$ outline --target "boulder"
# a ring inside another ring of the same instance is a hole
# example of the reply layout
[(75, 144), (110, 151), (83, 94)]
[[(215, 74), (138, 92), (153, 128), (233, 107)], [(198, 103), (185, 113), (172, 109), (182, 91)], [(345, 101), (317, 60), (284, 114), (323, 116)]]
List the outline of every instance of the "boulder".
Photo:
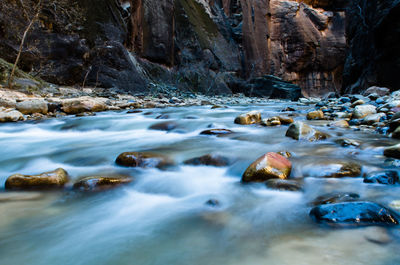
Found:
[(390, 157), (400, 159), (400, 144), (396, 144), (398, 145), (391, 146), (384, 149), (384, 154), (386, 157)]
[(335, 140), (335, 144), (336, 143), (342, 146), (343, 147), (347, 147), (352, 146), (356, 147), (360, 146), (360, 143), (358, 141), (350, 139), (344, 138), (339, 138)]
[(235, 118), (234, 123), (244, 125), (248, 125), (258, 123), (262, 122), (261, 121), (261, 113), (257, 111), (252, 111), (244, 114), (242, 114)]
[(153, 167), (162, 168), (173, 165), (173, 162), (165, 156), (148, 152), (124, 152), (119, 155), (116, 160), (116, 164), (127, 167), (136, 167), (149, 168)]
[(132, 178), (128, 176), (90, 176), (82, 178), (73, 184), (73, 189), (84, 191), (99, 191), (113, 188), (120, 185), (125, 184), (132, 182)]
[(45, 101), (41, 99), (36, 99), (32, 100), (28, 100), (16, 103), (16, 109), (19, 111), (24, 114), (28, 114), (39, 113), (44, 114), (44, 115), (48, 113), (48, 103)]
[(14, 122), (24, 120), (23, 114), (20, 112), (16, 110), (5, 110), (1, 111), (0, 109), (0, 122)]
[(364, 177), (364, 183), (375, 183), (391, 185), (400, 184), (399, 173), (395, 170), (386, 170), (384, 171), (370, 172), (368, 175)]
[(321, 205), (314, 207), (310, 212), (310, 217), (318, 223), (326, 224), (332, 226), (342, 227), (359, 226), (394, 225), (398, 225), (399, 223), (398, 215), (394, 212), (378, 204), (371, 202), (345, 202), (341, 203), (337, 203)]
[(266, 119), (262, 120), (261, 125), (266, 126), (277, 126), (281, 125), (281, 121), (280, 121), (279, 117), (273, 117)]
[(324, 117), (324, 113), (320, 110), (316, 110), (318, 111), (311, 111), (307, 113), (307, 119), (310, 120), (322, 120), (326, 117)]
[(360, 197), (358, 194), (354, 193), (329, 193), (331, 194), (326, 194), (319, 196), (313, 200), (310, 204), (315, 206), (327, 204), (354, 201), (358, 200)]
[(362, 121), (363, 124), (369, 125), (373, 125), (375, 123), (380, 122), (382, 118), (386, 117), (386, 114), (382, 113), (378, 113), (374, 114), (370, 114), (365, 117), (364, 118)]
[(285, 116), (278, 116), (278, 118), (281, 124), (285, 125), (290, 124), (294, 122), (293, 118)]
[(168, 122), (163, 122), (154, 124), (149, 127), (149, 129), (153, 130), (170, 131), (171, 131), (177, 128), (178, 126), (179, 125), (175, 122), (171, 121), (166, 121)]
[(375, 114), (376, 112), (376, 107), (372, 105), (367, 104), (365, 105), (359, 105), (354, 108), (353, 113), (353, 118), (357, 119), (361, 119), (365, 117), (370, 114)]
[(15, 174), (7, 178), (5, 185), (5, 189), (35, 189), (56, 188), (60, 188), (64, 186), (67, 182), (69, 178), (68, 173), (64, 169), (60, 168), (49, 172), (45, 172), (38, 175), (29, 175)]
[(287, 179), (291, 172), (292, 167), (291, 163), (288, 159), (281, 155), (277, 153), (270, 152), (260, 157), (250, 165), (242, 175), (242, 182), (261, 182), (265, 181), (269, 179)]
[(372, 86), (365, 90), (363, 94), (366, 96), (370, 95), (375, 93), (381, 97), (390, 94), (390, 89), (385, 87)]
[(292, 138), (296, 140), (301, 140), (316, 141), (326, 139), (330, 136), (329, 135), (325, 133), (319, 131), (302, 122), (295, 122), (291, 124), (286, 132), (286, 136)]
[(301, 191), (302, 189), (302, 184), (301, 182), (296, 180), (280, 179), (270, 179), (266, 181), (266, 186), (271, 189), (279, 190), (284, 191)]
[(347, 128), (349, 127), (349, 123), (345, 120), (338, 120), (336, 121), (335, 121), (331, 123), (329, 123), (329, 126), (334, 127), (343, 128)]
[(359, 163), (351, 162), (347, 162), (343, 164), (338, 171), (331, 173), (322, 177), (327, 178), (333, 178), (352, 177), (357, 177), (361, 175), (361, 165), (357, 164)]
[(85, 96), (85, 97), (66, 99), (62, 101), (62, 109), (65, 113), (70, 114), (75, 114), (85, 112), (96, 112), (103, 111), (107, 110), (107, 105), (105, 104), (103, 99), (96, 98)]
[(197, 157), (184, 161), (184, 164), (191, 165), (203, 165), (221, 167), (228, 166), (230, 163), (229, 159), (223, 156), (219, 155), (212, 154), (208, 154), (200, 157)]

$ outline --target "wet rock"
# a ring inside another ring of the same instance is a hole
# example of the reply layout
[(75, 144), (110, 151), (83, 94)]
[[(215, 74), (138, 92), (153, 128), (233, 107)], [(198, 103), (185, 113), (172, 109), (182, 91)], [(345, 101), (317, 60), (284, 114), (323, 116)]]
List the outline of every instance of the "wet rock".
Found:
[(400, 139), (400, 126), (398, 127), (394, 130), (392, 134), (392, 138)]
[(329, 123), (329, 126), (333, 127), (344, 128), (348, 128), (350, 126), (348, 122), (345, 120), (337, 120), (339, 121), (335, 121), (331, 123)]
[(230, 163), (229, 159), (223, 156), (219, 155), (212, 154), (208, 154), (203, 156), (194, 158), (184, 161), (184, 164), (191, 165), (204, 165), (220, 167), (228, 166)]
[(358, 141), (350, 139), (344, 138), (338, 138), (340, 139), (336, 139), (335, 142), (336, 143), (342, 146), (343, 147), (353, 146), (356, 147), (360, 146), (360, 143)]
[(320, 205), (336, 203), (347, 202), (355, 201), (359, 199), (360, 197), (358, 194), (354, 193), (330, 193), (323, 195), (319, 196), (313, 200), (310, 204), (316, 206)]
[(85, 96), (86, 97), (75, 98), (63, 100), (61, 104), (62, 104), (62, 109), (65, 113), (70, 114), (75, 114), (85, 112), (96, 112), (103, 111), (107, 110), (107, 106), (104, 102), (103, 100), (96, 98), (89, 97)]
[(151, 168), (153, 167), (162, 168), (173, 165), (173, 162), (165, 156), (148, 152), (124, 152), (119, 155), (116, 160), (116, 164), (127, 167), (134, 167)]
[(399, 175), (397, 171), (393, 170), (386, 170), (384, 171), (372, 172), (367, 175), (364, 179), (364, 183), (375, 183), (391, 185), (399, 184), (400, 182)]
[(29, 175), (15, 174), (7, 178), (5, 185), (5, 189), (39, 189), (54, 188), (58, 188), (63, 187), (66, 182), (68, 181), (69, 177), (67, 172), (61, 168), (49, 172), (45, 172), (38, 175)]
[(339, 170), (330, 174), (323, 176), (325, 178), (334, 178), (353, 177), (357, 177), (361, 175), (361, 165), (357, 164), (359, 163), (351, 162), (347, 162), (342, 165)]
[(0, 122), (14, 122), (24, 120), (23, 114), (20, 112), (16, 110), (5, 110), (1, 111), (0, 109)]
[(382, 97), (382, 96), (389, 95), (390, 93), (390, 89), (385, 87), (372, 86), (365, 90), (363, 94), (367, 96), (374, 93)]
[(73, 184), (73, 189), (84, 191), (98, 191), (110, 189), (123, 184), (127, 184), (131, 182), (132, 182), (132, 178), (128, 176), (90, 176), (82, 178)]
[(219, 136), (232, 134), (234, 132), (228, 129), (210, 129), (208, 130), (203, 131), (199, 134), (202, 135), (215, 135)]
[(389, 204), (389, 208), (390, 207), (398, 211), (400, 211), (400, 200), (393, 200), (395, 201), (391, 201)]
[(290, 124), (294, 122), (293, 118), (285, 116), (278, 116), (278, 118), (281, 124), (286, 125)]
[(400, 144), (396, 144), (398, 145), (391, 146), (384, 149), (384, 155), (387, 157), (397, 158), (400, 159)]
[(378, 204), (370, 202), (346, 202), (342, 203), (338, 203), (321, 205), (313, 208), (310, 212), (310, 216), (314, 221), (332, 226), (342, 227), (357, 226), (363, 226), (384, 225), (388, 226), (393, 225), (398, 225), (399, 223), (397, 214), (390, 210)]
[(279, 152), (278, 153), (278, 154), (286, 158), (291, 158), (292, 157), (292, 153), (291, 153), (288, 151), (281, 151)]
[(266, 181), (266, 186), (271, 189), (286, 191), (298, 191), (302, 190), (302, 183), (296, 180), (280, 179), (270, 179)]
[(325, 133), (319, 131), (311, 127), (304, 123), (300, 122), (293, 122), (289, 127), (286, 133), (286, 136), (292, 138), (296, 140), (303, 140), (316, 141), (326, 139), (330, 136), (329, 135)]
[(312, 111), (307, 113), (307, 119), (310, 120), (321, 120), (325, 118), (324, 115), (324, 113), (320, 110), (316, 111)]
[(0, 195), (0, 203), (3, 202), (25, 201), (30, 201), (39, 199), (43, 197), (43, 194), (39, 192), (1, 192)]
[(177, 128), (178, 126), (179, 125), (175, 122), (171, 121), (166, 121), (168, 122), (163, 122), (154, 124), (149, 127), (150, 130), (170, 131), (171, 131)]
[(44, 115), (48, 113), (48, 105), (46, 101), (39, 99), (37, 99), (33, 100), (28, 100), (16, 103), (16, 109), (19, 111), (24, 114), (28, 114), (39, 113), (44, 114)]
[(359, 105), (354, 108), (353, 114), (353, 118), (357, 119), (361, 119), (367, 116), (368, 115), (377, 113), (376, 112), (376, 107), (372, 105), (368, 105), (369, 104), (365, 105)]
[(348, 97), (342, 97), (338, 100), (342, 103), (346, 103), (351, 102), (351, 99)]
[(261, 125), (266, 126), (277, 126), (281, 125), (281, 121), (280, 121), (279, 117), (273, 117), (266, 119), (262, 120)]
[(144, 112), (141, 110), (129, 110), (128, 109), (127, 114), (132, 114)]
[(364, 100), (360, 99), (358, 100), (357, 100), (351, 104), (351, 108), (352, 106), (353, 108), (359, 105), (362, 105), (366, 103)]
[(249, 113), (242, 114), (235, 118), (234, 123), (244, 125), (248, 125), (258, 123), (262, 122), (261, 121), (261, 116), (260, 112), (256, 111), (250, 111), (252, 112), (247, 112)]
[(382, 121), (380, 120), (386, 117), (386, 114), (382, 113), (378, 113), (374, 114), (370, 114), (363, 118), (362, 123), (368, 125), (372, 125), (377, 122)]
[(290, 175), (292, 167), (291, 162), (286, 158), (282, 156), (277, 153), (270, 152), (260, 157), (249, 166), (243, 174), (242, 178), (242, 182), (261, 182), (265, 181), (269, 179), (286, 179)]

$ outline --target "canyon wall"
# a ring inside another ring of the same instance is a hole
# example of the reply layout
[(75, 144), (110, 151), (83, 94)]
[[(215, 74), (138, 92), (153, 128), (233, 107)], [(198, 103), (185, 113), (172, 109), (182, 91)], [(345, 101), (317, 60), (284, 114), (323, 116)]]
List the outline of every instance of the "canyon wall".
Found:
[[(78, 1), (56, 0), (44, 0), (38, 21), (28, 35), (19, 66), (24, 70), (52, 83), (63, 85), (85, 85), (121, 89), (138, 93), (151, 91), (154, 87), (212, 94), (223, 94), (235, 92), (250, 94), (262, 84), (280, 81), (272, 75), (300, 86), (304, 95), (322, 95), (331, 91), (350, 91), (342, 87), (354, 87), (355, 82), (362, 89), (368, 84), (392, 78), (380, 78), (381, 75), (393, 76), (383, 68), (363, 72), (357, 69), (371, 67), (363, 54), (370, 53), (365, 43), (375, 40), (374, 49), (388, 49), (397, 39), (385, 33), (383, 38), (376, 35), (384, 28), (385, 32), (397, 30), (395, 2), (374, 17), (368, 18), (368, 23), (379, 22), (367, 33), (359, 33), (364, 29), (358, 25), (356, 13), (359, 5), (344, 0), (199, 0), (88, 0)], [(10, 62), (14, 62), (24, 29), (34, 14), (33, 8), (38, 0), (3, 0), (0, 4), (0, 57)], [(370, 52), (377, 64), (390, 60), (387, 54), (374, 55)], [(377, 77), (370, 82), (363, 81), (372, 71)], [(365, 44), (362, 53), (357, 51), (360, 42)], [(349, 49), (346, 56), (346, 34), (347, 29)], [(262, 88), (264, 95), (269, 96), (273, 94)], [(373, 10), (369, 3), (367, 13)]]

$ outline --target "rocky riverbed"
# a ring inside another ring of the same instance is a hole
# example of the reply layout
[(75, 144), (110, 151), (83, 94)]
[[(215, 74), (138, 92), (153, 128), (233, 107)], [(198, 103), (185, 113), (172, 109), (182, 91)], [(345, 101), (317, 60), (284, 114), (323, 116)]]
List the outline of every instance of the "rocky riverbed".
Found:
[(164, 95), (158, 97), (111, 94), (99, 89), (84, 89), (62, 88), (47, 94), (29, 95), (7, 90), (1, 90), (0, 161), (0, 206), (4, 216), (0, 221), (0, 264), (288, 264), (399, 264), (400, 256), (397, 252), (400, 242), (400, 234), (398, 229), (400, 208), (399, 185), (400, 149), (398, 145), (400, 118), (400, 93), (373, 86), (363, 95), (350, 95), (339, 97), (331, 94), (323, 98), (302, 98), (297, 102), (249, 98), (238, 95), (223, 97)]

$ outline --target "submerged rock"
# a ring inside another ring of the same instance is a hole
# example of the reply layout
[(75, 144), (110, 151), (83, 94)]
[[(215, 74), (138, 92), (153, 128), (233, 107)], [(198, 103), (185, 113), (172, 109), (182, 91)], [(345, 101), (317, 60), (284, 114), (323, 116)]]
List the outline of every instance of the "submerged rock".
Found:
[(212, 154), (208, 154), (203, 156), (190, 159), (184, 161), (184, 164), (191, 165), (204, 165), (220, 167), (228, 166), (230, 163), (229, 159), (223, 156), (219, 155)]
[(298, 191), (302, 190), (302, 183), (299, 183), (301, 182), (297, 180), (279, 179), (270, 179), (266, 181), (266, 186), (269, 188), (277, 190), (288, 191)]
[(311, 127), (304, 123), (300, 122), (293, 122), (289, 127), (286, 133), (286, 136), (292, 138), (296, 140), (305, 140), (314, 141), (326, 139), (330, 136), (329, 135), (325, 133), (319, 131)]
[(151, 152), (124, 152), (119, 155), (116, 160), (116, 164), (123, 166), (130, 167), (144, 167), (142, 168), (154, 167), (161, 168), (173, 165), (173, 162), (166, 157), (162, 155), (150, 153)]
[(345, 202), (341, 203), (327, 204), (314, 207), (310, 212), (310, 216), (314, 221), (332, 226), (344, 227), (355, 226), (387, 225), (398, 225), (399, 223), (397, 214), (390, 210), (378, 204), (370, 202)]
[(218, 135), (216, 136), (222, 135), (226, 135), (231, 134), (234, 132), (228, 129), (210, 129), (208, 130), (203, 131), (199, 134), (202, 135)]
[(53, 171), (47, 172), (36, 175), (29, 175), (15, 174), (9, 177), (8, 178), (5, 183), (5, 189), (36, 189), (55, 188), (59, 188), (64, 186), (67, 182), (69, 178), (68, 174), (63, 168), (59, 168)]
[(78, 190), (87, 191), (98, 191), (103, 190), (110, 189), (123, 184), (127, 184), (131, 182), (132, 182), (132, 178), (128, 176), (91, 176), (82, 178), (81, 179), (74, 183), (73, 188)]
[(163, 122), (154, 124), (149, 127), (149, 129), (153, 130), (170, 131), (171, 131), (177, 128), (178, 126), (179, 125), (175, 122), (171, 121), (166, 121), (168, 122)]
[(288, 178), (291, 172), (292, 167), (291, 163), (288, 159), (277, 153), (270, 152), (260, 157), (249, 166), (243, 174), (242, 178), (242, 182), (261, 182), (265, 181), (269, 179), (284, 179)]
[(16, 192), (12, 192), (8, 191), (10, 192), (1, 192), (0, 195), (0, 202), (5, 202), (24, 201), (30, 201), (39, 199), (43, 197), (43, 194), (39, 192), (22, 192), (20, 191)]
[(312, 205), (316, 206), (326, 204), (337, 203), (353, 201), (357, 200), (361, 197), (358, 194), (354, 193), (329, 193), (331, 194), (327, 194), (319, 196), (312, 201), (311, 204)]
[(347, 162), (342, 165), (339, 170), (323, 177), (326, 178), (333, 178), (352, 177), (357, 177), (361, 175), (361, 165), (357, 164), (359, 163), (351, 162)]
[(234, 123), (244, 125), (248, 125), (258, 123), (262, 122), (261, 121), (261, 113), (257, 111), (252, 111), (244, 114), (242, 114), (235, 118)]
[(384, 149), (384, 155), (387, 157), (397, 158), (400, 159), (400, 144), (396, 144), (398, 145), (391, 146)]
[(336, 139), (335, 142), (336, 143), (342, 146), (343, 147), (353, 146), (356, 147), (360, 146), (360, 143), (358, 141), (350, 139), (344, 138), (338, 138), (340, 139)]
[(367, 175), (364, 179), (364, 183), (375, 183), (391, 185), (398, 184), (400, 183), (399, 175), (397, 171), (395, 170), (386, 170), (384, 171), (376, 172), (372, 172)]

